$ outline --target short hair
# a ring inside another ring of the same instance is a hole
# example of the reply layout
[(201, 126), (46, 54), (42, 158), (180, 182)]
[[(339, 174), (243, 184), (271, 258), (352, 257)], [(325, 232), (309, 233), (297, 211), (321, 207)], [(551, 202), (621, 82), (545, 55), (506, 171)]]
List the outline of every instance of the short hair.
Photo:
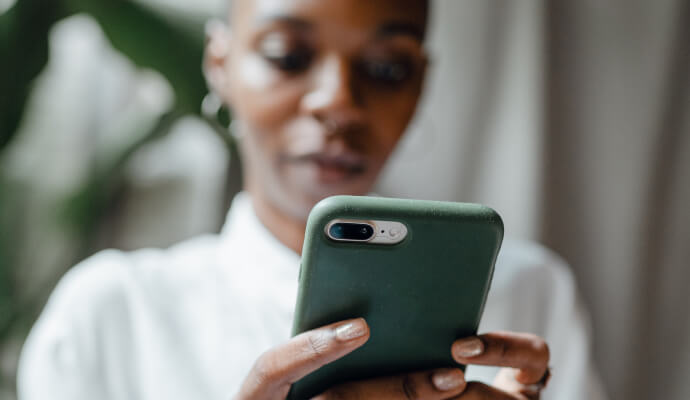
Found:
[[(245, 0), (226, 0), (224, 3), (223, 15), (228, 21), (232, 21), (232, 19), (234, 12), (235, 6), (239, 3)], [(423, 2), (424, 12), (425, 17), (426, 21), (426, 25), (427, 27), (430, 21), (431, 7), (431, 0), (417, 0)]]

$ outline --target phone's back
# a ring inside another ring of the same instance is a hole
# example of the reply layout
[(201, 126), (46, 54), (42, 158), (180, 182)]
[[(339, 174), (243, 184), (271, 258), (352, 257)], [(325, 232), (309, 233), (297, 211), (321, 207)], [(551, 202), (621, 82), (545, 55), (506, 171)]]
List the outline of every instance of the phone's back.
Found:
[[(314, 372), (293, 385), (290, 399), (308, 399), (337, 384), (357, 380), (434, 368), (457, 366), (450, 354), (452, 341), (476, 333), (489, 288), (495, 262), (503, 235), (503, 226), (500, 216), (491, 208), (474, 204), (364, 197), (338, 196), (323, 200), (312, 211), (309, 217), (303, 251), (298, 295), (293, 330), (296, 334), (345, 319), (363, 317), (370, 326), (371, 336), (366, 344), (352, 353)], [(328, 237), (325, 229), (330, 222), (337, 219), (398, 221), (405, 225), (408, 233), (403, 241), (395, 245), (337, 242)]]

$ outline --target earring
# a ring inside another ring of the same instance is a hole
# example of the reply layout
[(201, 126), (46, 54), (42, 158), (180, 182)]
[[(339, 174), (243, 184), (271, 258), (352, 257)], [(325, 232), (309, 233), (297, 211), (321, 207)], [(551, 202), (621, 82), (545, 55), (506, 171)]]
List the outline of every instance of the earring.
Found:
[(240, 121), (236, 119), (232, 119), (229, 125), (228, 129), (231, 136), (237, 141), (241, 141), (244, 135), (244, 131), (241, 127), (241, 123)]
[(209, 119), (214, 120), (220, 124), (224, 129), (229, 129), (231, 122), (230, 112), (220, 97), (215, 92), (211, 91), (203, 98), (201, 105), (201, 111), (202, 115)]

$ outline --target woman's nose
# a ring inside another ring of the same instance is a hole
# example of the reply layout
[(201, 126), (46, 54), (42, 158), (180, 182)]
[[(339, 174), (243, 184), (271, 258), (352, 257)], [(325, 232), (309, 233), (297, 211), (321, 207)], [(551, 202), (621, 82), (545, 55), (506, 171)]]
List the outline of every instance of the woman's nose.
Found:
[(357, 110), (360, 104), (355, 85), (356, 80), (350, 63), (342, 58), (334, 56), (324, 61), (315, 76), (313, 85), (310, 90), (303, 98), (302, 105), (305, 111), (314, 115), (318, 119), (322, 119), (334, 113), (339, 114), (344, 112), (349, 113)]

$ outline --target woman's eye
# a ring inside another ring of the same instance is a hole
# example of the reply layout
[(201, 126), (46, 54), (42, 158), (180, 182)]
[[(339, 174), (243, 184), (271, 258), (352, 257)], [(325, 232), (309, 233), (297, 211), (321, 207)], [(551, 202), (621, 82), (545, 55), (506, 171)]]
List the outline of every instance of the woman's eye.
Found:
[(281, 55), (264, 55), (264, 58), (280, 70), (287, 72), (298, 72), (306, 69), (311, 62), (312, 56), (311, 52), (303, 50), (294, 50)]
[(408, 62), (402, 61), (375, 60), (373, 61), (368, 61), (363, 63), (362, 68), (367, 77), (371, 79), (382, 83), (394, 85), (401, 83), (407, 79), (411, 74), (412, 68)]
[(275, 33), (267, 35), (261, 43), (259, 49), (260, 52), (265, 59), (278, 69), (287, 72), (297, 72), (306, 69), (312, 60), (312, 52), (307, 48), (303, 46), (297, 46), (282, 34)]

